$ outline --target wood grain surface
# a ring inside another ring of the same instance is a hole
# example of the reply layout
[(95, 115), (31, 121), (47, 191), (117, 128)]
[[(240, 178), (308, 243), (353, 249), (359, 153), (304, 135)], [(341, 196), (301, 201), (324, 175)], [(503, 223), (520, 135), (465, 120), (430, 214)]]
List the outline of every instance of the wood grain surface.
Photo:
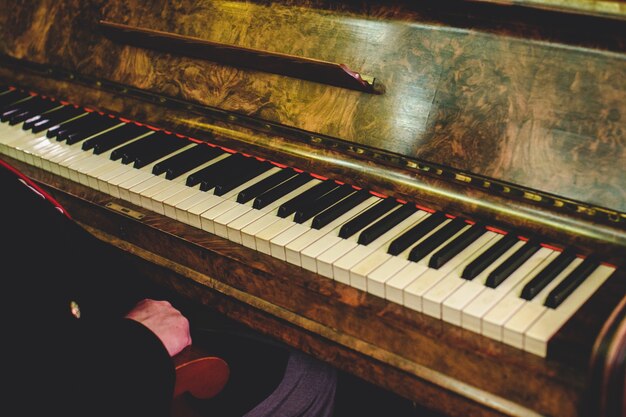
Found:
[[(600, 20), (577, 21), (583, 34), (596, 31), (613, 42), (604, 43), (613, 49), (602, 49), (599, 38), (589, 45), (574, 36), (567, 43), (560, 38), (558, 18), (552, 31), (538, 30), (539, 23), (507, 27), (504, 37), (490, 16), (491, 27), (480, 19), (456, 26), (444, 26), (445, 18), (459, 20), (452, 7), (447, 15), (427, 1), (422, 9), (398, 2), (388, 7), (375, 2), (359, 10), (350, 2), (330, 6), (323, 2), (296, 2), (182, 1), (171, 3), (163, 1), (105, 2), (43, 1), (23, 7), (6, 5), (5, 10), (15, 10), (0, 17), (2, 36), (0, 50), (4, 54), (103, 78), (166, 95), (342, 139), (358, 144), (420, 159), (625, 213), (626, 209), (625, 164), (626, 64), (622, 51), (624, 27)], [(201, 38), (212, 41), (347, 64), (379, 79), (385, 85), (385, 95), (371, 95), (315, 83), (127, 46), (104, 38), (96, 23), (102, 19)]]

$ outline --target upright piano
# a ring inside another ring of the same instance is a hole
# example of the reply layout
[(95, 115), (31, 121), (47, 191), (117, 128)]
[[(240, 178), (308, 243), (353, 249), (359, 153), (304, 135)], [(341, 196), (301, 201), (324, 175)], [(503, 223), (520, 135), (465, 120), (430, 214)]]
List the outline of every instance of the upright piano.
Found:
[(197, 305), (209, 308), (423, 406), (451, 416), (625, 416), (626, 283), (626, 4), (621, 1), (363, 1), (287, 0), (265, 1), (94, 1), (44, 0), (36, 2), (0, 2), (0, 155), (46, 188), (94, 235), (132, 255), (155, 281)]

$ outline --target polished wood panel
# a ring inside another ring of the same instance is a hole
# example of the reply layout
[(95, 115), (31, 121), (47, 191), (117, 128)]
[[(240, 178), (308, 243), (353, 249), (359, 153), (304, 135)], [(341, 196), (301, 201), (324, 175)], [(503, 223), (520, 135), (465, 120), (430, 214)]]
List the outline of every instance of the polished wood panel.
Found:
[[(459, 18), (451, 11), (446, 14), (428, 2), (421, 8), (400, 2), (389, 7), (375, 2), (361, 10), (349, 2), (332, 7), (324, 2), (240, 2), (236, 1), (176, 2), (109, 2), (103, 7), (87, 2), (44, 1), (19, 10), (19, 19), (4, 17), (2, 53), (107, 78), (117, 82), (342, 139), (353, 143), (433, 162), (484, 177), (498, 179), (622, 213), (626, 210), (624, 139), (626, 104), (626, 62), (623, 58), (623, 25), (595, 20), (573, 21), (586, 26), (584, 33), (597, 31), (612, 41), (610, 50), (578, 42), (574, 36), (569, 43), (546, 42), (558, 37), (560, 26), (551, 33), (538, 32), (536, 26), (519, 24), (504, 32), (479, 20), (457, 27), (443, 26), (442, 21)], [(111, 42), (96, 30), (98, 21), (102, 19), (251, 48), (344, 63), (367, 74), (380, 74), (387, 91), (381, 95), (370, 95), (269, 74), (258, 73), (199, 60), (135, 48)], [(520, 37), (528, 29), (529, 37)]]

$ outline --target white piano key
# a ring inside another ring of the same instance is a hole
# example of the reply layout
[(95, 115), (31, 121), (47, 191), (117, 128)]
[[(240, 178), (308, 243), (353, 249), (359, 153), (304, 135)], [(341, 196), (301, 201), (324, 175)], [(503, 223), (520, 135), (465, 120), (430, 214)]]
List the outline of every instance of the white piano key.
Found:
[(486, 336), (502, 342), (503, 332), (503, 328), (506, 323), (524, 304), (525, 300), (521, 299), (519, 296), (524, 285), (529, 281), (546, 265), (558, 256), (558, 252), (547, 248), (541, 248), (539, 251), (548, 252), (548, 256), (546, 257), (537, 265), (538, 258), (534, 256), (530, 258), (535, 260), (535, 262), (526, 262), (518, 269), (526, 272), (523, 279), (517, 283), (515, 287), (501, 298), (482, 318), (481, 323), (481, 333)]
[(418, 211), (405, 220), (405, 222), (409, 221), (408, 226), (401, 230), (393, 229), (386, 242), (375, 251), (367, 256), (362, 260), (352, 266), (349, 271), (349, 281), (351, 286), (363, 290), (367, 290), (367, 275), (376, 269), (388, 259), (390, 255), (388, 253), (389, 247), (393, 241), (407, 230), (428, 217), (428, 213), (422, 210)]
[(473, 280), (472, 284), (479, 284), (484, 289), (462, 309), (461, 316), (461, 326), (467, 329), (478, 333), (482, 333), (482, 326), (481, 322), (484, 315), (508, 293), (514, 289), (518, 283), (526, 277), (528, 273), (543, 262), (552, 253), (546, 249), (540, 249), (534, 254), (530, 258), (499, 285), (495, 288), (486, 287), (485, 282), (489, 274), (498, 266), (516, 252), (519, 248), (523, 246), (526, 242), (520, 240), (506, 252), (490, 267)]
[[(150, 207), (154, 206), (155, 211), (169, 213), (171, 217), (188, 224), (190, 223), (187, 212), (191, 207), (204, 201), (207, 195), (211, 195), (213, 193), (200, 190), (200, 184), (197, 184), (192, 187), (181, 188), (178, 184), (186, 184), (187, 176), (232, 155), (228, 153), (218, 156), (198, 166), (193, 167), (172, 180), (168, 180), (162, 175), (158, 176), (159, 179), (152, 184), (145, 184), (148, 186), (138, 186), (132, 190), (131, 197), (137, 200), (141, 206), (143, 197), (143, 204)], [(166, 186), (160, 186), (157, 195), (149, 191), (150, 187), (156, 186), (160, 183)], [(173, 189), (168, 191), (169, 184), (175, 184)], [(178, 192), (172, 194), (173, 190)]]
[(48, 155), (61, 151), (63, 149), (60, 143), (50, 141), (51, 145), (40, 151), (38, 155), (41, 159), (42, 163), (42, 169), (52, 173), (52, 167)]
[(111, 149), (99, 155), (107, 160), (103, 165), (92, 169), (86, 170), (82, 173), (87, 176), (89, 184), (92, 188), (98, 189), (103, 192), (109, 193), (108, 187), (107, 183), (108, 179), (112, 178), (124, 172), (129, 172), (134, 169), (130, 164), (122, 164), (121, 159), (113, 160), (109, 159), (114, 150), (126, 145), (137, 140), (139, 140), (154, 133), (153, 131), (149, 131)]
[[(113, 177), (107, 180), (109, 194), (127, 201), (131, 202), (131, 190), (140, 184), (153, 178), (152, 170), (156, 164), (165, 159), (178, 152), (174, 152), (140, 168), (134, 168), (132, 162), (128, 164), (120, 164), (127, 167), (127, 169), (119, 175)], [(149, 208), (149, 201), (140, 200), (140, 204), (143, 207)], [(151, 192), (157, 192), (151, 188), (150, 188)], [(146, 192), (144, 192), (141, 197), (144, 197)]]
[(33, 134), (32, 132), (21, 129), (22, 124), (11, 126), (4, 123), (0, 123), (3, 127), (3, 130), (0, 134), (0, 149), (3, 153), (8, 154), (10, 148), (19, 143), (41, 137), (42, 135), (45, 136), (45, 133)]
[(53, 156), (49, 158), (53, 171), (54, 172), (59, 175), (69, 179), (70, 175), (67, 166), (70, 162), (83, 158), (86, 156), (78, 144), (70, 145), (65, 144), (66, 149), (62, 152), (57, 153)]
[(30, 159), (34, 165), (34, 158), (31, 156), (29, 159), (28, 153), (28, 149), (32, 149), (41, 143), (40, 138), (34, 137), (29, 138), (24, 138), (20, 141), (14, 142), (8, 145), (6, 154), (17, 160), (25, 162)]
[[(368, 227), (389, 214), (399, 209), (402, 206), (397, 206), (383, 214), (366, 225), (347, 239), (338, 238), (338, 236), (326, 236), (320, 240), (318, 245), (314, 248), (316, 249), (325, 244), (324, 251), (316, 256), (316, 269), (318, 273), (327, 277), (334, 279), (335, 273), (334, 264), (340, 259), (353, 250), (358, 246), (358, 239), (360, 234)], [(349, 272), (346, 271), (346, 275), (338, 277), (345, 282), (349, 282)], [(306, 258), (312, 256), (312, 251), (307, 251)], [(303, 265), (310, 262), (303, 260)], [(342, 271), (338, 274), (342, 275)]]
[(131, 180), (135, 177), (139, 175), (145, 176), (147, 170), (133, 168), (130, 164), (125, 166), (128, 168), (120, 174), (111, 178), (107, 181), (108, 187), (108, 193), (116, 198), (120, 198), (119, 185)]
[[(404, 305), (417, 311), (423, 311), (423, 295), (438, 282), (460, 262), (463, 261), (461, 257), (457, 256), (438, 269), (429, 269), (405, 287), (403, 297)], [(449, 242), (455, 239), (472, 226), (466, 225), (459, 231), (440, 245), (427, 256), (428, 259), (441, 248), (445, 246)]]
[(604, 265), (600, 265), (573, 291), (556, 309), (548, 308), (544, 313), (527, 331), (524, 335), (524, 350), (542, 357), (546, 357), (548, 342), (552, 337), (597, 290), (611, 275), (615, 271), (614, 267)]
[[(268, 170), (249, 180), (223, 195), (224, 203), (217, 206), (202, 214), (201, 221), (203, 225), (203, 229), (208, 231), (211, 233), (215, 233), (215, 219), (228, 212), (231, 209), (241, 204), (236, 202), (237, 197), (239, 193), (260, 181), (277, 172), (273, 170)], [(230, 202), (227, 205), (226, 201)]]
[(120, 198), (126, 201), (131, 202), (131, 198), (130, 189), (136, 187), (137, 185), (142, 184), (147, 181), (153, 181), (155, 177), (151, 171), (142, 171), (137, 173), (130, 178), (124, 181), (117, 185), (117, 187), (119, 194), (119, 198)]
[(194, 206), (201, 203), (206, 199), (212, 197), (211, 195), (203, 191), (199, 190), (200, 184), (196, 184), (192, 189), (194, 189), (198, 192), (185, 199), (176, 205), (176, 219), (187, 224), (191, 224), (191, 220), (189, 217), (189, 209)]
[(206, 196), (197, 204), (191, 207), (187, 211), (188, 223), (200, 229), (202, 228), (201, 223), (201, 214), (212, 207), (224, 201), (223, 198), (216, 196), (211, 193), (202, 191)]
[(85, 160), (91, 159), (92, 160), (98, 160), (100, 159), (98, 155), (94, 155), (92, 150), (88, 150), (86, 151), (82, 149), (83, 143), (87, 140), (91, 139), (103, 134), (114, 130), (124, 125), (124, 123), (120, 123), (115, 125), (111, 127), (98, 132), (70, 146), (76, 145), (82, 155), (72, 160), (65, 161), (63, 165), (65, 165), (69, 172), (69, 176), (73, 181), (80, 182), (79, 176), (80, 174), (76, 166), (81, 164)]
[[(278, 219), (276, 210), (284, 203), (307, 190), (318, 183), (315, 181), (311, 181), (301, 186), (282, 197), (271, 203), (261, 209), (254, 209), (247, 212), (240, 217), (228, 223), (228, 236), (230, 240), (243, 244), (248, 247), (255, 248), (254, 235), (269, 225), (269, 219)], [(264, 223), (264, 225), (254, 225), (258, 221)], [(260, 220), (268, 215), (268, 220)], [(246, 243), (244, 243), (244, 233), (246, 236)], [(253, 200), (246, 204), (253, 204)]]
[[(239, 203), (230, 210), (216, 217), (213, 221), (215, 232), (218, 236), (227, 238), (232, 241), (241, 244), (241, 238), (240, 231), (244, 224), (249, 224), (251, 218), (246, 216), (249, 212), (258, 210), (253, 209), (254, 198), (243, 204)], [(261, 181), (279, 172), (282, 168), (274, 167), (269, 170), (254, 178), (247, 183), (248, 187)], [(236, 200), (240, 192), (233, 196), (232, 200)], [(238, 219), (243, 218), (242, 221)]]
[(407, 259), (408, 252), (411, 249), (409, 248), (397, 256), (387, 254), (387, 259), (374, 270), (367, 275), (367, 284), (366, 282), (367, 292), (385, 299), (385, 282), (388, 280), (412, 262)]
[(427, 267), (428, 258), (424, 258), (417, 262), (411, 262), (395, 274), (395, 275), (385, 282), (385, 299), (405, 306), (405, 288), (408, 286), (423, 274), (429, 270), (428, 265)]
[(70, 160), (78, 155), (84, 154), (79, 145), (76, 144), (72, 145), (68, 145), (63, 142), (58, 149), (58, 151), (52, 151), (46, 154), (46, 158), (50, 164), (50, 167), (53, 173), (66, 177), (66, 178), (70, 176), (63, 162)]
[(274, 213), (267, 215), (263, 216), (247, 226), (241, 230), (242, 244), (247, 247), (251, 248), (256, 249), (256, 238), (257, 234), (274, 223), (280, 219)]
[(233, 241), (237, 243), (242, 243), (232, 239), (229, 233), (230, 232), (229, 223), (233, 222), (250, 211), (253, 210), (252, 201), (245, 204), (237, 203), (233, 208), (219, 216), (214, 219), (214, 224), (215, 234)]
[(162, 175), (157, 176), (152, 173), (147, 180), (136, 183), (129, 188), (128, 191), (127, 199), (134, 204), (138, 206), (142, 206), (141, 197), (142, 193), (156, 185), (163, 184), (165, 180)]
[(153, 196), (151, 200), (151, 209), (157, 213), (165, 215), (165, 201), (181, 192), (191, 188), (181, 181), (173, 181), (172, 184)]
[(301, 253), (309, 246), (313, 244), (327, 234), (332, 233), (338, 234), (340, 227), (345, 223), (360, 213), (368, 209), (373, 204), (380, 198), (372, 196), (326, 225), (319, 229), (311, 229), (297, 238), (290, 242), (285, 247), (285, 253), (287, 261), (298, 266), (302, 266)]
[[(134, 185), (130, 191), (131, 195), (133, 195), (135, 200), (139, 200), (139, 205), (153, 211), (158, 212), (157, 208), (155, 207), (154, 200), (156, 196), (166, 191), (176, 183), (172, 181), (165, 179), (165, 175), (163, 174), (157, 176), (158, 180), (149, 181), (149, 179), (145, 181), (150, 183), (145, 185), (149, 186), (144, 188), (144, 182)], [(151, 177), (155, 179), (154, 174), (150, 173)]]
[(85, 151), (88, 155), (88, 157), (74, 164), (72, 164), (70, 168), (76, 172), (78, 176), (78, 182), (84, 185), (89, 185), (89, 177), (86, 173), (94, 170), (110, 161), (102, 155), (95, 155), (90, 149), (89, 151)]
[[(444, 301), (442, 307), (442, 319), (458, 326), (462, 326), (463, 320), (462, 315), (463, 309), (482, 293), (486, 289), (485, 282), (490, 273), (526, 242), (520, 240), (489, 265), (479, 274), (471, 280), (467, 280)], [(483, 253), (491, 247), (497, 246), (504, 236), (499, 234), (494, 239), (482, 248), (479, 255)], [(480, 324), (477, 331), (480, 332)]]
[(12, 136), (9, 140), (4, 141), (2, 148), (5, 153), (10, 156), (16, 159), (21, 160), (21, 150), (30, 146), (35, 145), (40, 142), (41, 136), (34, 136), (26, 131), (25, 134), (21, 135)]
[(165, 215), (173, 219), (179, 220), (177, 212), (177, 207), (185, 200), (201, 192), (198, 187), (187, 187), (183, 190), (169, 198), (164, 201), (163, 203)]
[(293, 214), (286, 218), (280, 218), (259, 232), (255, 237), (255, 242), (257, 251), (270, 255), (271, 253), (271, 245), (270, 243), (271, 239), (288, 229), (295, 225), (293, 221), (294, 214)]
[[(543, 305), (544, 300), (550, 291), (582, 262), (581, 258), (576, 258), (530, 301), (524, 300), (523, 304), (510, 318), (504, 325), (502, 331), (502, 342), (523, 350), (524, 342), (524, 333), (548, 308)], [(519, 297), (522, 293), (515, 293)]]
[[(338, 229), (336, 233), (330, 233), (323, 236), (318, 240), (308, 246), (301, 252), (300, 257), (302, 267), (313, 272), (318, 272), (318, 259), (328, 248), (333, 247), (340, 242), (344, 240), (338, 236)], [(328, 276), (332, 275), (332, 267), (329, 267)]]
[(215, 230), (214, 223), (213, 219), (223, 214), (227, 213), (238, 205), (240, 204), (238, 202), (227, 199), (223, 199), (220, 203), (212, 207), (204, 212), (200, 215), (202, 229), (210, 233), (215, 234)]
[[(156, 176), (152, 173), (154, 166), (160, 162), (188, 149), (195, 145), (190, 143), (189, 145), (168, 154), (139, 169), (134, 169), (135, 175), (131, 176), (117, 185), (120, 198), (154, 211), (152, 205), (150, 198), (167, 186), (171, 185), (171, 181), (165, 179), (165, 175), (163, 174)], [(117, 182), (115, 179), (110, 182), (114, 184)], [(144, 182), (149, 181), (149, 188)]]
[[(24, 123), (23, 121), (13, 125), (9, 124), (9, 121), (0, 123), (0, 143), (16, 134), (21, 134), (22, 132), (27, 133), (23, 128)], [(31, 135), (37, 135), (29, 131), (28, 131)]]
[(42, 155), (46, 153), (46, 152), (57, 144), (52, 143), (44, 136), (39, 138), (38, 137), (39, 141), (34, 141), (30, 147), (23, 152), (28, 152), (32, 158), (32, 165), (39, 167), (43, 167), (43, 160)]
[(284, 232), (276, 236), (270, 240), (270, 251), (273, 257), (286, 261), (286, 257), (285, 246), (292, 241), (308, 231), (311, 230), (312, 219), (309, 219), (308, 221), (302, 224), (296, 223)]
[[(408, 257), (413, 247), (414, 247), (429, 237), (450, 222), (449, 218), (436, 227), (406, 249), (401, 253), (395, 256), (389, 255), (387, 259), (367, 275), (367, 291), (380, 297), (386, 298), (386, 282), (393, 278), (404, 268), (413, 262), (407, 259)], [(395, 291), (401, 286), (403, 287), (409, 284), (403, 279), (396, 277), (394, 282), (389, 285), (389, 287), (393, 293), (392, 298), (402, 300), (403, 296)], [(425, 264), (429, 257), (426, 259), (420, 260), (419, 264)], [(430, 216), (425, 216), (422, 220), (423, 221)]]
[[(280, 200), (280, 204), (270, 204), (274, 209), (270, 212), (248, 224), (241, 230), (242, 244), (247, 247), (253, 248), (257, 248), (257, 235), (261, 240), (270, 239), (282, 230), (273, 229), (263, 233), (263, 231), (278, 221), (286, 219), (278, 217), (277, 212), (278, 208), (284, 203), (301, 194), (311, 188), (320, 183), (320, 181), (316, 179), (312, 179), (305, 184), (287, 194), (287, 195), (277, 200)], [(268, 243), (265, 247), (267, 251), (266, 254), (272, 253)], [(265, 243), (260, 244), (265, 245)]]
[[(358, 246), (357, 239), (358, 241), (358, 233), (347, 239), (338, 238), (337, 243), (331, 246), (325, 245), (325, 250), (316, 259), (316, 268), (318, 273), (329, 278), (333, 278), (334, 276), (333, 266), (336, 261), (349, 252)], [(335, 241), (334, 236), (328, 239), (325, 238), (321, 239), (323, 245), (327, 242)]]
[[(482, 247), (489, 246), (490, 242), (499, 235), (491, 231), (487, 231), (458, 254), (447, 262), (446, 264), (456, 265), (445, 276), (442, 280), (441, 280), (425, 293), (422, 299), (423, 312), (431, 316), (438, 318), (442, 318), (442, 304), (451, 294), (467, 281), (461, 277), (464, 268), (478, 256), (482, 253)], [(443, 270), (445, 266), (438, 270)]]
[(97, 189), (101, 191), (110, 195), (108, 184), (108, 180), (129, 171), (132, 167), (118, 163), (115, 168), (103, 170), (93, 175), (94, 180), (97, 184)]

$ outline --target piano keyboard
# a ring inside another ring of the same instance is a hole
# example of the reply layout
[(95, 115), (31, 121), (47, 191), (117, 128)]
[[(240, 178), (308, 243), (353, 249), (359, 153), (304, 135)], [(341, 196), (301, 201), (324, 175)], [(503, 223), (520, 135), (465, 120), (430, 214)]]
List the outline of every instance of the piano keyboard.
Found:
[(404, 306), (545, 358), (549, 339), (602, 284), (614, 272), (614, 267), (603, 264), (593, 256), (584, 258), (566, 248), (562, 250), (541, 245), (540, 241), (497, 230), (486, 225), (384, 197), (299, 170), (231, 152), (212, 145), (79, 108), (12, 88), (1, 88), (0, 93), (0, 153), (266, 254)]

